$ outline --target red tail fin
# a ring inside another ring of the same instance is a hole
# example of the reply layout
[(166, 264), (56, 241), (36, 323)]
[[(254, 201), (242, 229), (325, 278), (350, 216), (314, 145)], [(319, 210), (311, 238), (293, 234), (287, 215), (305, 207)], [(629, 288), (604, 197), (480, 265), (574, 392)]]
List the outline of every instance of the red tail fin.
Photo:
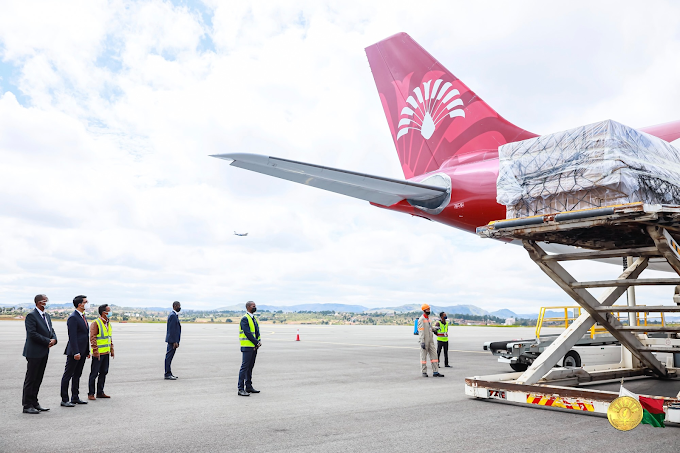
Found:
[(457, 154), (478, 150), (495, 150), (503, 144), (537, 136), (506, 121), (465, 85), (445, 68), (406, 33), (398, 33), (365, 49), (406, 179), (439, 169), (445, 161)]

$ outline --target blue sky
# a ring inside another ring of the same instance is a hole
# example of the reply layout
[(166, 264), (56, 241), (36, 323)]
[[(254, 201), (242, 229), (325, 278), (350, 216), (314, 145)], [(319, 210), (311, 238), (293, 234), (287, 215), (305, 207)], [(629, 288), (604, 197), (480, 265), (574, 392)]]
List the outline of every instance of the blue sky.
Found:
[[(526, 314), (546, 304), (571, 303), (532, 263), (521, 248), (492, 242), (433, 223), (374, 208), (366, 203), (236, 169), (207, 155), (229, 152), (253, 152), (396, 178), (403, 178), (363, 48), (397, 32), (406, 31), (508, 120), (537, 133), (553, 132), (609, 118), (637, 127), (680, 119), (679, 5), (664, 1), (643, 9), (633, 2), (601, 3), (422, 2), (415, 10), (412, 2), (310, 1), (273, 2), (165, 1), (101, 2), (7, 2), (0, 17), (0, 198), (0, 229), (4, 236), (0, 259), (0, 303), (24, 302), (43, 292), (58, 304), (84, 292), (92, 301), (134, 306), (157, 306), (181, 299), (187, 308), (212, 308), (255, 300), (263, 304), (344, 303), (375, 307), (427, 302), (437, 305), (472, 304), (491, 310), (506, 308)], [(611, 278), (618, 268), (587, 263), (571, 270), (579, 275)], [(670, 299), (670, 290), (642, 290), (656, 304)], [(250, 232), (248, 238), (233, 237), (233, 230)]]

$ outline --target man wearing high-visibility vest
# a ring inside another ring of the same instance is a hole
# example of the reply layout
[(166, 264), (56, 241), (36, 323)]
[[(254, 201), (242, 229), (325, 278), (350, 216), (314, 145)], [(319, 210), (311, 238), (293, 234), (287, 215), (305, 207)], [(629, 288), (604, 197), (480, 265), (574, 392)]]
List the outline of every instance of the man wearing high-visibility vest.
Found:
[(440, 316), (439, 326), (436, 332), (437, 340), (437, 355), (438, 361), (440, 357), (440, 353), (443, 348), (444, 351), (445, 367), (449, 367), (448, 350), (448, 329), (447, 314), (441, 311)]
[(238, 395), (243, 396), (250, 396), (251, 393), (260, 393), (260, 390), (255, 390), (252, 386), (252, 372), (256, 359), (257, 351), (261, 346), (259, 325), (257, 320), (254, 315), (256, 311), (256, 305), (252, 300), (246, 303), (247, 312), (240, 321), (239, 337), (242, 356), (242, 363), (239, 374), (238, 385)]
[[(92, 355), (91, 371), (89, 377), (89, 381), (88, 400), (95, 400), (98, 398), (111, 398), (104, 391), (105, 380), (109, 369), (109, 357), (114, 358), (114, 352), (112, 340), (112, 327), (110, 321), (111, 307), (107, 304), (103, 304), (98, 307), (99, 318), (90, 324), (90, 343)], [(95, 381), (97, 381), (96, 390), (96, 397), (95, 394)]]
[(439, 373), (438, 360), (435, 355), (436, 353), (435, 343), (432, 325), (430, 319), (430, 306), (424, 303), (421, 307), (423, 313), (418, 321), (418, 328), (419, 340), (421, 348), (420, 354), (421, 364), (421, 368), (423, 377), (428, 377), (427, 370), (427, 357), (429, 356), (434, 377), (444, 377), (444, 375)]

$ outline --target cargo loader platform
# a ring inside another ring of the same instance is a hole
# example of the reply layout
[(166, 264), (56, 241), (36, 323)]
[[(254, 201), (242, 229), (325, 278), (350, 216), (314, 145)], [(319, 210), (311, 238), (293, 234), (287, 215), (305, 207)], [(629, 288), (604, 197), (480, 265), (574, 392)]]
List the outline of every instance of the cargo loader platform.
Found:
[[(622, 205), (497, 221), (476, 229), (478, 236), (521, 243), (537, 266), (585, 310), (524, 372), (466, 378), (465, 393), (472, 397), (498, 399), (523, 404), (604, 414), (618, 393), (583, 388), (601, 382), (644, 377), (676, 382), (680, 390), (680, 326), (665, 325), (641, 326), (636, 321), (639, 313), (680, 313), (680, 206), (652, 205), (634, 203)], [(573, 368), (555, 367), (559, 362), (595, 323), (606, 330), (623, 346), (621, 363)], [(609, 260), (613, 258), (627, 259), (627, 266), (623, 273), (610, 280), (578, 281), (559, 263), (566, 261), (587, 260)], [(671, 284), (676, 287), (673, 305), (636, 306), (633, 287)], [(680, 392), (675, 397), (648, 395), (653, 398), (664, 399), (667, 422), (680, 423)], [(651, 262), (676, 274), (674, 278), (638, 278)], [(614, 304), (626, 291), (630, 296), (626, 307), (617, 306), (616, 311), (630, 313), (627, 322), (622, 322), (612, 313)], [(549, 254), (544, 250), (546, 244), (558, 244), (575, 247), (567, 253)], [(598, 299), (590, 293), (589, 288), (608, 288)]]

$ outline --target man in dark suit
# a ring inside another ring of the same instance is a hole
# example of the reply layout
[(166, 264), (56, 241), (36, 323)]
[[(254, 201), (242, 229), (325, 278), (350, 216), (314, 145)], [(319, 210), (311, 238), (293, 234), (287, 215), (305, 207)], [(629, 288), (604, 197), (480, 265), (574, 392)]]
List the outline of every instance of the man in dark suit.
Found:
[(175, 301), (173, 304), (173, 310), (169, 315), (167, 320), (166, 339), (167, 346), (165, 360), (165, 371), (164, 378), (167, 380), (175, 380), (178, 378), (171, 373), (171, 363), (174, 357), (176, 350), (179, 346), (181, 334), (181, 326), (178, 315), (181, 310), (181, 305), (179, 301)]
[[(88, 303), (87, 296), (79, 295), (74, 298), (73, 303), (76, 309), (69, 317), (67, 321), (68, 336), (69, 338), (65, 353), (67, 357), (64, 373), (61, 382), (61, 406), (68, 407), (73, 407), (77, 404), (88, 404), (79, 398), (79, 382), (85, 362), (86, 358), (90, 359), (89, 338), (89, 326), (84, 313), (86, 304)], [(68, 386), (71, 380), (71, 399), (69, 402)]]
[(34, 414), (50, 410), (43, 407), (38, 403), (38, 394), (48, 359), (49, 349), (57, 343), (57, 337), (53, 328), (50, 317), (44, 310), (48, 300), (47, 296), (43, 294), (35, 295), (34, 301), (36, 308), (25, 317), (26, 339), (23, 354), (27, 361), (27, 370), (24, 383), (22, 400), (23, 408), (23, 413)]
[(255, 390), (252, 386), (252, 372), (257, 355), (257, 351), (261, 346), (259, 326), (258, 322), (254, 315), (256, 311), (256, 305), (252, 300), (246, 303), (247, 312), (240, 321), (239, 337), (242, 355), (242, 364), (239, 372), (238, 385), (238, 395), (243, 396), (250, 396), (251, 393), (260, 393), (260, 390)]

